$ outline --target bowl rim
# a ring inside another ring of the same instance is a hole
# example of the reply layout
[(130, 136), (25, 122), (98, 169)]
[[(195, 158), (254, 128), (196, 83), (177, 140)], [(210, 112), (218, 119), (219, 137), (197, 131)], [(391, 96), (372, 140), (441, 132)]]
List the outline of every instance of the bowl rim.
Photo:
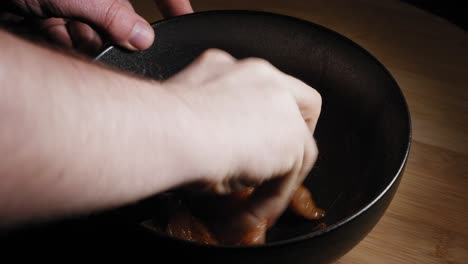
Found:
[[(399, 162), (401, 164), (392, 179), (382, 191), (365, 206), (348, 216), (322, 229), (316, 230), (306, 234), (282, 240), (267, 243), (259, 245), (247, 245), (249, 246), (237, 245), (233, 246), (229, 245), (209, 245), (188, 241), (173, 238), (168, 236), (164, 236), (171, 240), (197, 246), (212, 248), (236, 249), (243, 248), (249, 249), (254, 248), (266, 248), (295, 243), (306, 240), (329, 233), (356, 219), (376, 204), (398, 181), (402, 176), (410, 153), (412, 141), (412, 127), (411, 116), (408, 104), (403, 92), (395, 79), (389, 71), (373, 54), (347, 37), (331, 29), (307, 20), (289, 15), (271, 12), (254, 10), (240, 9), (229, 9), (227, 10), (216, 10), (202, 11), (163, 19), (151, 23), (152, 27), (158, 26), (190, 17), (212, 15), (254, 15), (272, 17), (274, 18), (318, 28), (334, 35), (339, 39), (348, 44), (354, 46), (372, 60), (379, 67), (383, 70), (384, 74), (388, 76), (390, 80), (394, 85), (403, 103), (404, 112), (406, 113), (404, 117), (407, 121), (408, 132), (408, 139), (404, 147), (405, 151), (403, 156)], [(107, 53), (113, 49), (120, 47), (110, 44), (93, 60), (98, 61)], [(145, 230), (154, 234), (154, 232), (145, 228)]]

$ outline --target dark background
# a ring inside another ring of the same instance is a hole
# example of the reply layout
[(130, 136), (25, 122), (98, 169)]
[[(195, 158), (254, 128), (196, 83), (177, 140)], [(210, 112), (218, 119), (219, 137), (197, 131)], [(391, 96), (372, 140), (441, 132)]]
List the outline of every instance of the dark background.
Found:
[(464, 29), (464, 30), (468, 30), (467, 16), (468, 16), (467, 12), (468, 8), (466, 7), (462, 7), (462, 4), (468, 4), (468, 2), (463, 0), (457, 1), (451, 0), (445, 1), (441, 0), (437, 1), (419, 0), (402, 0), (402, 1), (420, 8), (425, 10), (445, 19), (458, 26)]

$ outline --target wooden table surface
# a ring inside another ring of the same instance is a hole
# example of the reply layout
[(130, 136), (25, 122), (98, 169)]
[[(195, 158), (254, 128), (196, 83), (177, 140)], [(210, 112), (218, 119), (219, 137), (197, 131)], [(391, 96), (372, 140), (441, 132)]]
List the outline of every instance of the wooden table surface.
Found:
[[(268, 11), (290, 15), (315, 22), (343, 34), (369, 51), (389, 69), (403, 90), (411, 111), (413, 131), (413, 144), (406, 170), (397, 193), (385, 215), (369, 235), (337, 263), (468, 263), (468, 73), (468, 33), (442, 19), (396, 0), (362, 0), (346, 1), (330, 0), (324, 1), (300, 0), (191, 0), (196, 11), (220, 9), (247, 9)], [(147, 20), (154, 21), (160, 18), (151, 0), (134, 0), (135, 7)]]

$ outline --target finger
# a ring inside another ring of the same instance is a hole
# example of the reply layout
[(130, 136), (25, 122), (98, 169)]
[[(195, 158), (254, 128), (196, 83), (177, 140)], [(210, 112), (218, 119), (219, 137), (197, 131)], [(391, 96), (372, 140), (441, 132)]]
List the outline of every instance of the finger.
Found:
[(37, 23), (41, 31), (45, 32), (45, 33), (50, 40), (66, 48), (73, 48), (73, 42), (69, 34), (66, 26), (67, 22), (65, 19), (57, 18), (52, 18), (48, 19), (42, 20)]
[(198, 57), (188, 66), (185, 69), (168, 80), (167, 83), (178, 82), (182, 81), (192, 84), (199, 84), (218, 77), (227, 71), (227, 70), (235, 65), (236, 59), (226, 52), (221, 50), (215, 49), (209, 49), (204, 52)]
[(67, 25), (68, 31), (73, 43), (74, 48), (80, 51), (90, 55), (94, 55), (103, 47), (103, 42), (99, 34), (92, 28), (88, 25), (84, 23), (77, 21), (70, 21)]
[(107, 35), (114, 42), (119, 45), (132, 50), (141, 50), (149, 48), (153, 42), (154, 38), (154, 31), (147, 21), (136, 13), (126, 2), (114, 0), (103, 0), (101, 1), (66, 1), (68, 3), (65, 5), (64, 1), (59, 2), (57, 9), (59, 9), (58, 15), (62, 17), (72, 17), (87, 23)]
[(322, 100), (320, 94), (314, 89), (303, 82), (291, 76), (286, 75), (288, 80), (291, 83), (287, 86), (294, 96), (303, 118), (307, 124), (308, 128), (312, 134), (315, 130), (315, 128), (319, 118), (321, 110)]
[(315, 140), (312, 136), (306, 136), (305, 140), (304, 155), (302, 166), (299, 176), (298, 181), (298, 186), (303, 183), (304, 180), (309, 174), (315, 164), (317, 160), (319, 151)]
[(117, 0), (127, 7), (132, 10), (135, 11), (135, 10), (132, 4), (129, 0)]
[(154, 1), (158, 7), (164, 17), (169, 17), (193, 13), (193, 9), (191, 5), (189, 0), (154, 0)]
[[(241, 217), (241, 219), (251, 219), (252, 224), (266, 221), (269, 227), (273, 225), (276, 221), (276, 220), (282, 213), (286, 209), (298, 183), (302, 166), (295, 166), (295, 168), (287, 175), (275, 178), (256, 188), (253, 194), (246, 202), (246, 208)], [(245, 223), (248, 221), (241, 221)]]
[(247, 217), (256, 218), (257, 222), (266, 219), (269, 227), (273, 225), (278, 217), (282, 214), (289, 204), (292, 196), (307, 176), (315, 163), (318, 155), (317, 147), (314, 138), (305, 130), (303, 153), (292, 170), (288, 174), (283, 177), (278, 177), (258, 187), (253, 194), (247, 201)]

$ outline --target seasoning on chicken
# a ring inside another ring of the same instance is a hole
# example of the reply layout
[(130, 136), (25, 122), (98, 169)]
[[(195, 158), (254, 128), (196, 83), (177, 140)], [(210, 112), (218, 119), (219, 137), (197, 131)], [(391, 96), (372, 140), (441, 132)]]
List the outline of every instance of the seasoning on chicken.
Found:
[(218, 244), (218, 243), (208, 228), (196, 217), (195, 217), (185, 205), (180, 205), (177, 209), (173, 214), (169, 216), (168, 222), (166, 228), (166, 234), (173, 237), (183, 240), (191, 241), (200, 243), (205, 244)]
[[(156, 229), (161, 230), (168, 235), (180, 239), (205, 244), (249, 245), (263, 244), (265, 241), (266, 233), (268, 228), (267, 219), (259, 219), (242, 212), (242, 207), (244, 203), (254, 192), (254, 188), (248, 188), (243, 191), (231, 194), (231, 195), (217, 199), (209, 198), (194, 198), (187, 201), (180, 200), (176, 203), (168, 199), (167, 204), (172, 204), (168, 214), (167, 225), (165, 227), (159, 227)], [(310, 192), (305, 186), (301, 185), (293, 195), (289, 205), (289, 209), (296, 214), (309, 220), (317, 220), (325, 216), (325, 211), (317, 207)]]
[(325, 211), (322, 209), (317, 207), (309, 190), (301, 184), (294, 194), (290, 203), (289, 208), (298, 215), (310, 220), (317, 220), (325, 216)]

